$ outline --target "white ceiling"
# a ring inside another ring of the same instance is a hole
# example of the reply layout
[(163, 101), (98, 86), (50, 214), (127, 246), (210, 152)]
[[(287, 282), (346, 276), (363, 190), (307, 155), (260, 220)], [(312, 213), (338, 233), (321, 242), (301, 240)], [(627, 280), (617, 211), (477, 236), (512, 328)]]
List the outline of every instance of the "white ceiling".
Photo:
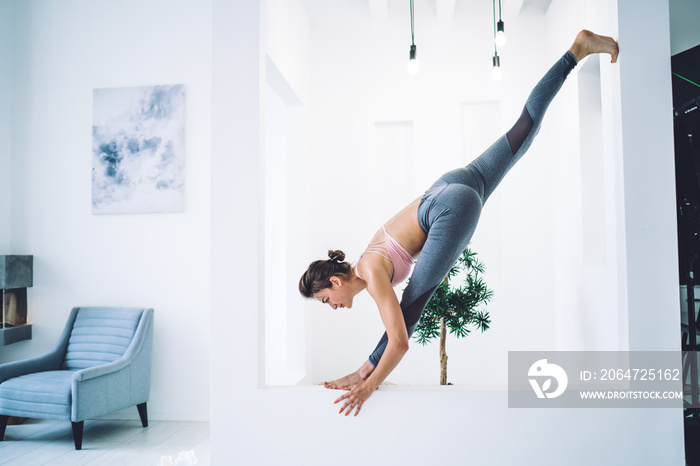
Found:
[[(301, 0), (312, 23), (347, 23), (372, 20), (381, 20), (398, 15), (405, 16), (409, 10), (409, 0)], [(453, 15), (456, 8), (473, 8), (483, 9), (485, 1), (476, 2), (472, 0), (414, 0), (414, 7), (416, 15), (431, 14), (445, 19)], [(501, 0), (503, 16), (511, 16), (521, 14), (545, 14), (553, 0)], [(493, 3), (487, 2), (490, 11)], [(498, 9), (498, 0), (495, 0), (496, 4)]]
[[(301, 0), (312, 24), (328, 26), (361, 22), (384, 20), (388, 18), (408, 18), (409, 0)], [(671, 49), (673, 54), (691, 47), (700, 43), (700, 0), (669, 0), (670, 12)], [(441, 19), (449, 19), (458, 10), (484, 9), (484, 0), (477, 1), (473, 0), (414, 0), (416, 19), (431, 14)], [(519, 15), (544, 15), (553, 0), (501, 0), (504, 18)]]

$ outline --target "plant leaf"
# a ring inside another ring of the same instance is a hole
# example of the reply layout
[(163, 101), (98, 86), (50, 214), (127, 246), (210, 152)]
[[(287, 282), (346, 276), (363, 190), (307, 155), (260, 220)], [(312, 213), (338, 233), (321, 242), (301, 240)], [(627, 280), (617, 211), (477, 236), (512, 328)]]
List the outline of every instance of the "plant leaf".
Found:
[[(477, 253), (467, 247), (456, 261), (453, 267), (449, 270), (446, 278), (438, 287), (428, 303), (415, 329), (414, 338), (419, 344), (424, 345), (440, 336), (439, 320), (443, 317), (450, 334), (458, 338), (462, 338), (468, 336), (474, 328), (484, 332), (490, 328), (490, 317), (487, 311), (477, 309), (482, 305), (486, 304), (493, 298), (493, 291), (488, 288), (482, 276), (485, 269), (483, 263), (477, 258)], [(462, 283), (458, 284), (461, 276)]]

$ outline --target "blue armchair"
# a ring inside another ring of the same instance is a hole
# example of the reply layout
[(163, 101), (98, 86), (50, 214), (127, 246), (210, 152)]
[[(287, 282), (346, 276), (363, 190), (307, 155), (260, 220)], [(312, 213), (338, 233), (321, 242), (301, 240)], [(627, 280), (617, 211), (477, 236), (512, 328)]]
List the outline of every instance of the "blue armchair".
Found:
[(59, 341), (51, 352), (35, 358), (0, 365), (0, 441), (3, 440), (9, 416), (72, 421), (74, 442), (76, 450), (82, 449), (83, 426), (84, 420), (136, 405), (144, 428), (148, 425), (146, 404), (149, 399), (153, 326), (153, 309), (97, 307), (73, 308)]

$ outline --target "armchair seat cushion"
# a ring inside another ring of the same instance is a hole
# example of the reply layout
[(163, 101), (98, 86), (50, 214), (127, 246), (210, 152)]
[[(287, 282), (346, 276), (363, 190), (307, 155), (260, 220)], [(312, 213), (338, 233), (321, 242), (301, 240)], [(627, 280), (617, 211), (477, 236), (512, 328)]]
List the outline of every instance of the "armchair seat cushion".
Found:
[(0, 384), (0, 411), (4, 414), (32, 418), (64, 420), (69, 420), (71, 416), (71, 394), (72, 378), (75, 371), (71, 370), (60, 370), (39, 372), (12, 378)]

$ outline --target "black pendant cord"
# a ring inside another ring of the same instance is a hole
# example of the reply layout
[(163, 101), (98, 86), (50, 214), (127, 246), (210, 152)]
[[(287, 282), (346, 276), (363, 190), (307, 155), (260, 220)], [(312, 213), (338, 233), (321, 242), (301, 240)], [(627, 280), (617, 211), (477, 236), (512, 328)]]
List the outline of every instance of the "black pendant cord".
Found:
[[(496, 22), (495, 7), (495, 0), (493, 0), (492, 5), (493, 3), (493, 20), (494, 40), (494, 47), (495, 55), (497, 55), (497, 46), (495, 42), (495, 40), (497, 36)], [(500, 13), (500, 0), (499, 1), (499, 15)]]
[(414, 46), (415, 45), (414, 38), (414, 1), (410, 0), (410, 9), (411, 29), (412, 45)]

